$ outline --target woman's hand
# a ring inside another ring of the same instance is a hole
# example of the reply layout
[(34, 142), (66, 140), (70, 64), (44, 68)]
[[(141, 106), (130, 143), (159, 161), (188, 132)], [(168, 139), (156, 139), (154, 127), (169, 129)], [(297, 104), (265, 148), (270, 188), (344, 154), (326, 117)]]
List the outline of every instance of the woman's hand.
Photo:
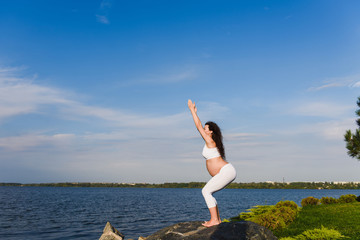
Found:
[(194, 101), (193, 103), (189, 98), (188, 102), (188, 106), (191, 112), (195, 125), (197, 129), (201, 135), (202, 137), (205, 141), (207, 143), (213, 144), (213, 141), (211, 136), (206, 133), (198, 116), (197, 115), (197, 109)]
[(190, 111), (194, 111), (196, 114), (197, 110), (197, 109), (195, 105), (195, 102), (192, 102), (189, 98), (188, 102), (188, 106), (190, 110)]

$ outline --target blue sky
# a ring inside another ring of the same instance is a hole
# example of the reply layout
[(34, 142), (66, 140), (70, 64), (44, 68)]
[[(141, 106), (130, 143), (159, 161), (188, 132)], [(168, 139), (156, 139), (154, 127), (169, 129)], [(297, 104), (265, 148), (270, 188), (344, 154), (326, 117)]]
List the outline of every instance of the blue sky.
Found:
[(346, 1), (181, 1), (27, 1), (13, 0), (0, 2), (0, 182), (58, 182), (71, 181), (112, 182), (148, 182), (152, 183), (173, 182), (207, 181), (209, 177), (201, 153), (203, 143), (194, 126), (186, 104), (189, 98), (196, 102), (199, 116), (203, 122), (210, 120), (217, 122), (223, 130), (227, 159), (237, 168), (238, 176), (236, 182), (287, 181), (359, 181), (360, 166), (358, 161), (347, 156), (343, 136), (346, 129), (356, 129), (355, 119), (356, 101), (360, 91), (360, 20), (359, 13), (360, 1)]

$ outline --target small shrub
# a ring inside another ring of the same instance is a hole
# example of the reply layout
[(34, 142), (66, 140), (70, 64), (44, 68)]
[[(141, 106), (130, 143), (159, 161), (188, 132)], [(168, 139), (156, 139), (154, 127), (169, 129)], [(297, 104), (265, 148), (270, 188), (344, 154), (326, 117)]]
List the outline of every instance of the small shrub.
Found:
[(319, 203), (319, 199), (315, 198), (311, 196), (303, 199), (302, 198), (301, 204), (303, 207), (309, 205), (318, 205)]
[(290, 207), (290, 208), (296, 210), (297, 212), (298, 208), (298, 205), (293, 201), (282, 201), (278, 202), (275, 206), (277, 208), (279, 208), (283, 206)]
[(291, 208), (292, 207), (284, 206), (279, 206), (281, 207), (276, 207), (262, 214), (261, 214), (249, 219), (251, 221), (252, 221), (272, 230), (279, 229), (284, 227), (292, 222), (293, 222), (297, 215), (298, 211)]
[(256, 216), (264, 213), (268, 211), (269, 211), (275, 207), (272, 205), (259, 205), (257, 206), (252, 207), (254, 208), (248, 209), (247, 208), (247, 212), (244, 212), (240, 213), (237, 217), (233, 217), (229, 219), (232, 221), (239, 221), (248, 220)]
[(298, 212), (298, 210), (295, 210), (289, 207), (284, 207), (286, 206), (278, 208), (278, 213), (279, 211), (280, 215), (284, 220), (286, 224), (289, 224), (294, 221), (297, 216)]
[(355, 202), (357, 197), (355, 196), (357, 195), (352, 194), (348, 194), (346, 195), (341, 195), (339, 199), (338, 200), (339, 203), (348, 203)]
[(332, 197), (322, 197), (320, 200), (321, 203), (324, 204), (333, 204), (338, 202), (338, 200)]
[(240, 213), (237, 217), (230, 218), (230, 221), (240, 221), (244, 220), (248, 221), (252, 221), (272, 230), (282, 228), (291, 223), (296, 217), (299, 210), (298, 206), (295, 202), (291, 201), (281, 201), (274, 205), (256, 206), (252, 208), (247, 210), (247, 212)]
[(320, 240), (318, 239), (335, 240), (340, 239), (346, 237), (336, 230), (326, 228), (322, 226), (321, 229), (318, 229), (308, 230), (299, 235), (294, 238), (297, 240)]
[(275, 214), (273, 211), (269, 212), (259, 215), (252, 219), (252, 221), (269, 229), (272, 230), (283, 228), (287, 225), (286, 224), (283, 218), (280, 217), (279, 214)]
[(359, 203), (360, 201), (360, 195), (359, 196), (358, 195), (356, 199)]
[(302, 234), (292, 237), (287, 237), (281, 238), (278, 240), (337, 240), (343, 238), (347, 238), (344, 236), (339, 232), (333, 229), (328, 229), (322, 226), (321, 229), (316, 229), (304, 231)]

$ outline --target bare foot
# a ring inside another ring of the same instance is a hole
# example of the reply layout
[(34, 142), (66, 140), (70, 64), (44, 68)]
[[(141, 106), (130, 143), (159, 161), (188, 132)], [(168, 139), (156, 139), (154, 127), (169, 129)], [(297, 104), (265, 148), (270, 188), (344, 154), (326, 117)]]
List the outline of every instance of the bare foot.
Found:
[(210, 227), (213, 226), (218, 225), (222, 222), (221, 221), (215, 220), (209, 220), (211, 221), (204, 222), (202, 225), (206, 227)]

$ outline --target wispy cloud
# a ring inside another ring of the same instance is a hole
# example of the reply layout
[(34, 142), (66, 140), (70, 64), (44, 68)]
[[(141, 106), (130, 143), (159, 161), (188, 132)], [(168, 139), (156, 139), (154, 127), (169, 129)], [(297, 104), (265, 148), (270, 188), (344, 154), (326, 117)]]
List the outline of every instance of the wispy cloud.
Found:
[(290, 113), (296, 115), (306, 116), (325, 117), (329, 118), (340, 117), (345, 116), (348, 111), (353, 110), (353, 106), (343, 105), (331, 102), (310, 102), (306, 103), (303, 103), (296, 106), (291, 109)]
[(325, 80), (322, 85), (316, 87), (312, 87), (308, 88), (308, 91), (318, 91), (330, 88), (341, 87), (351, 87), (349, 88), (356, 87), (360, 87), (360, 74), (356, 74), (358, 75), (354, 75), (343, 77), (330, 78)]
[(198, 70), (194, 66), (190, 67), (186, 67), (185, 69), (181, 70), (174, 70), (170, 73), (169, 70), (164, 70), (164, 72), (160, 73), (155, 73), (147, 74), (146, 76), (123, 83), (121, 84), (128, 85), (149, 84), (173, 84), (191, 80), (196, 79), (198, 76)]
[(98, 14), (95, 15), (98, 22), (102, 23), (103, 24), (110, 24), (109, 18), (108, 17), (110, 9), (112, 5), (112, 2), (109, 0), (102, 0), (102, 1), (98, 10)]
[(331, 121), (320, 123), (313, 125), (311, 130), (315, 132), (317, 132), (326, 139), (333, 140), (343, 140), (345, 132), (349, 129), (353, 129), (356, 125), (354, 119), (350, 118), (349, 119), (345, 119), (336, 121)]
[(360, 87), (360, 81), (357, 82), (352, 85), (352, 87)]
[(27, 134), (25, 135), (17, 136), (13, 136), (0, 138), (0, 149), (2, 148), (14, 151), (22, 151), (33, 147), (40, 146), (40, 145), (45, 146), (54, 145), (58, 147), (62, 145), (66, 145), (71, 144), (71, 140), (75, 138), (75, 134), (57, 134), (53, 135), (35, 134)]
[(105, 24), (110, 24), (110, 22), (107, 16), (101, 15), (96, 14), (96, 18), (98, 22)]
[[(17, 116), (21, 116), (25, 117), (29, 114), (41, 114), (42, 116), (61, 119), (61, 121), (74, 121), (79, 123), (86, 122), (94, 122), (94, 124), (110, 127), (110, 132), (108, 128), (99, 133), (85, 133), (77, 136), (81, 141), (91, 139), (92, 141), (125, 140), (140, 138), (155, 138), (159, 139), (178, 138), (187, 138), (192, 135), (193, 128), (189, 113), (186, 111), (169, 115), (151, 116), (142, 113), (130, 112), (123, 110), (91, 105), (87, 104), (76, 99), (74, 95), (65, 90), (47, 86), (47, 88), (38, 84), (33, 80), (21, 76), (19, 69), (13, 68), (0, 68), (0, 125), (2, 120)], [(45, 133), (32, 133), (14, 137), (0, 138), (0, 147), (5, 148), (17, 148), (22, 149), (51, 143), (63, 137), (76, 136), (72, 133), (62, 133), (60, 129), (60, 135), (48, 135)], [(202, 103), (203, 109), (202, 113), (209, 116), (219, 114), (226, 109), (217, 103)], [(42, 108), (47, 105), (50, 108)], [(121, 131), (117, 130), (121, 126)], [(186, 103), (184, 99), (184, 107)]]
[(62, 104), (71, 105), (72, 101), (63, 97), (64, 93), (57, 89), (53, 88), (46, 87), (35, 84), (30, 80), (26, 78), (22, 78), (15, 76), (19, 69), (1, 69), (0, 80), (0, 119), (17, 115), (22, 114), (26, 114), (35, 112), (39, 111), (38, 105), (55, 104)]
[(19, 76), (15, 73), (19, 73), (18, 69), (10, 69), (0, 68), (0, 120), (6, 118), (18, 115), (23, 115), (31, 113), (40, 113), (42, 105), (51, 105), (53, 110), (59, 111), (64, 118), (75, 119), (82, 119), (82, 117), (91, 117), (105, 121), (111, 122), (115, 125), (120, 126), (146, 127), (151, 125), (153, 126), (166, 125), (170, 122), (176, 122), (177, 119), (184, 119), (184, 114), (176, 114), (168, 116), (155, 117), (147, 116), (140, 114), (132, 113), (119, 109), (114, 109), (103, 107), (89, 105), (72, 98), (70, 93), (64, 90), (52, 87), (48, 87), (42, 86), (24, 77)]
[(354, 118), (346, 118), (344, 119), (325, 121), (309, 124), (300, 124), (295, 128), (284, 130), (280, 130), (279, 133), (285, 136), (288, 135), (297, 136), (295, 135), (300, 135), (317, 136), (323, 138), (324, 143), (328, 140), (337, 140), (342, 142), (344, 137), (343, 137), (347, 129), (354, 129), (356, 126)]
[(267, 134), (255, 133), (231, 133), (224, 135), (224, 137), (227, 140), (235, 141), (236, 140), (246, 140), (256, 138), (262, 137), (266, 137), (270, 135)]

